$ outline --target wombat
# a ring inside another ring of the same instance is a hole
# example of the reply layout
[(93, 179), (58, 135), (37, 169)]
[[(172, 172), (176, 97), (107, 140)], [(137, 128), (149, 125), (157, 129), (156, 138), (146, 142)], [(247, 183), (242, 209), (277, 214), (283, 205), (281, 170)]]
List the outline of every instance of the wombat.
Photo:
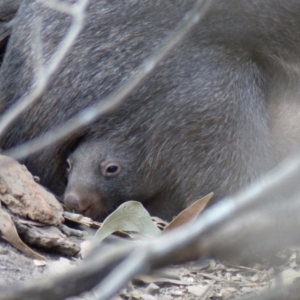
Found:
[[(141, 2), (129, 1), (122, 3), (92, 0), (88, 8), (85, 27), (57, 74), (52, 79), (51, 84), (43, 97), (15, 123), (0, 141), (0, 145), (4, 150), (44, 133), (50, 129), (56, 128), (85, 107), (105, 97), (123, 83), (161, 42), (173, 29), (185, 14), (192, 6), (194, 1), (145, 1)], [(70, 26), (71, 17), (45, 7), (38, 1), (23, 1), (16, 17), (4, 60), (0, 70), (0, 112), (4, 112), (23, 95), (27, 93), (34, 82), (34, 55), (31, 33), (36, 16), (43, 16), (43, 22), (40, 34), (42, 38), (44, 59), (46, 64)], [(84, 130), (69, 138), (64, 142), (32, 156), (23, 161), (31, 172), (40, 177), (41, 183), (58, 195), (63, 194), (65, 186), (65, 171), (67, 166), (66, 161), (71, 150), (76, 146), (78, 139), (86, 134)], [(103, 121), (97, 130), (102, 131), (109, 122)], [(156, 12), (150, 12), (154, 7)], [(172, 13), (172, 17), (167, 16)]]
[[(42, 183), (58, 194), (63, 192), (65, 172), (68, 168), (67, 183), (64, 200), (69, 209), (100, 220), (126, 200), (137, 200), (142, 202), (150, 213), (169, 220), (189, 204), (209, 192), (214, 191), (217, 199), (231, 194), (252, 181), (271, 168), (286, 155), (296, 149), (300, 142), (299, 114), (300, 10), (300, 1), (262, 0), (215, 0), (202, 21), (187, 35), (185, 39), (154, 72), (142, 86), (129, 96), (119, 109), (95, 122), (62, 143), (28, 158), (25, 162), (32, 173), (40, 177)], [(83, 108), (102, 99), (122, 84), (136, 69), (142, 61), (152, 53), (175, 27), (181, 18), (192, 8), (194, 1), (165, 0), (155, 1), (116, 1), (92, 0), (89, 5), (86, 26), (44, 96), (13, 126), (2, 140), (0, 146), (6, 149), (45, 132), (51, 128), (58, 126)], [(22, 95), (26, 93), (33, 82), (33, 62), (30, 35), (32, 21), (37, 13), (44, 16), (42, 30), (44, 57), (48, 59), (63, 36), (70, 21), (69, 17), (49, 10), (32, 0), (22, 3), (14, 26), (0, 74), (0, 101), (3, 112)]]
[(0, 0), (0, 68), (2, 62), (6, 47), (8, 39), (8, 37), (10, 33), (10, 29), (12, 25), (12, 21), (18, 9), (20, 4), (20, 0)]

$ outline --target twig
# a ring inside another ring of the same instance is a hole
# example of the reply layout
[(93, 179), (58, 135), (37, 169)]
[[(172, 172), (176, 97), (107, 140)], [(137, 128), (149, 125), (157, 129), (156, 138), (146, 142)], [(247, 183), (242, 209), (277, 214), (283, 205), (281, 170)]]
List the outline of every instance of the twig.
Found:
[[(131, 278), (138, 273), (147, 273), (149, 270), (149, 266), (145, 263), (149, 259), (147, 258), (148, 254), (147, 251), (141, 251), (138, 248), (137, 251), (132, 252), (124, 261), (120, 263), (116, 269), (112, 270), (102, 282), (93, 290), (94, 295), (95, 295), (97, 300), (101, 300), (110, 299), (116, 294), (116, 292), (120, 290), (128, 280), (124, 280), (124, 274), (123, 270), (126, 270), (127, 275), (125, 276)], [(120, 269), (122, 271), (120, 274)]]

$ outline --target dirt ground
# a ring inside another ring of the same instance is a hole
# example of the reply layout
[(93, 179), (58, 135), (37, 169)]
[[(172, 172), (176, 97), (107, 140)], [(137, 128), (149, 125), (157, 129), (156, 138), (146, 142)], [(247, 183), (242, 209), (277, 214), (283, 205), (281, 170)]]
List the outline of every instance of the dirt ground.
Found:
[[(176, 299), (180, 300), (189, 299), (212, 299), (217, 300), (233, 299), (238, 296), (257, 293), (265, 289), (273, 288), (274, 282), (273, 278), (279, 273), (284, 278), (295, 279), (300, 277), (298, 262), (299, 260), (299, 250), (295, 250), (286, 251), (277, 257), (277, 267), (267, 267), (267, 265), (258, 263), (252, 266), (229, 266), (213, 260), (202, 263), (193, 262), (182, 265), (171, 266), (149, 275), (139, 276), (130, 282), (114, 299), (139, 299), (143, 300), (160, 299)], [(33, 280), (57, 274), (75, 266), (82, 259), (79, 257), (73, 258), (65, 257), (56, 253), (35, 248), (34, 250), (47, 257), (47, 263), (44, 265), (38, 265), (35, 260), (26, 256), (8, 244), (4, 241), (0, 241), (0, 263), (1, 273), (0, 282), (1, 286), (5, 286), (28, 280)], [(94, 298), (92, 293), (87, 293), (77, 297), (67, 298), (70, 300), (84, 299), (89, 300)], [(84, 240), (76, 238), (78, 242)]]

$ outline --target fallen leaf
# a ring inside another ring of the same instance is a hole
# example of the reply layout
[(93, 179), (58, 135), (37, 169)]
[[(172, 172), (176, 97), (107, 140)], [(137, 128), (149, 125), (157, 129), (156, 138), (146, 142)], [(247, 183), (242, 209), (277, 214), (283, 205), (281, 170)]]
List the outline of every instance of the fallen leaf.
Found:
[(181, 291), (170, 291), (171, 296), (180, 297), (178, 296), (183, 296), (183, 292)]
[(158, 217), (152, 217), (152, 221), (154, 222), (157, 227), (163, 230), (163, 229), (170, 223), (163, 220)]
[(155, 277), (148, 275), (139, 275), (134, 278), (134, 281), (139, 281), (147, 284), (154, 283), (168, 283), (180, 285), (191, 285), (195, 283), (193, 282), (188, 282), (180, 280), (166, 278), (160, 277)]
[(187, 208), (184, 210), (176, 217), (166, 226), (163, 232), (164, 232), (177, 228), (182, 225), (191, 222), (193, 222), (197, 217), (203, 210), (212, 197), (214, 193), (209, 193), (209, 194), (202, 198), (196, 201)]
[(275, 284), (279, 281), (284, 285), (288, 285), (293, 283), (294, 281), (295, 280), (300, 278), (300, 272), (297, 271), (292, 269), (287, 269), (282, 272), (275, 278), (271, 280), (271, 287), (274, 288)]
[(12, 220), (11, 221), (11, 216), (5, 211), (2, 209), (0, 209), (0, 233), (1, 237), (14, 247), (25, 254), (32, 258), (39, 260), (45, 260), (47, 259), (43, 256), (35, 252), (23, 242), (20, 238), (18, 234), (15, 226)]
[(128, 231), (137, 232), (143, 235), (149, 236), (153, 237), (161, 233), (161, 232), (155, 225), (152, 221), (150, 216), (147, 210), (143, 206), (140, 202), (133, 201), (129, 201), (124, 203), (116, 210), (106, 218), (101, 227), (95, 234), (95, 239), (100, 242), (115, 231)]
[(43, 267), (47, 265), (47, 261), (43, 260), (38, 260), (34, 259), (34, 261), (33, 261), (35, 265), (35, 266), (39, 267)]
[(160, 287), (153, 283), (150, 283), (146, 288), (145, 290), (146, 294), (154, 295), (159, 293), (160, 289)]
[(69, 212), (64, 210), (63, 215), (65, 219), (66, 220), (72, 223), (74, 223), (78, 225), (83, 225), (92, 228), (97, 228), (101, 227), (101, 223), (94, 221), (91, 218), (83, 216), (84, 215)]
[(211, 290), (211, 285), (193, 285), (195, 286), (191, 286), (187, 287), (187, 290), (191, 293), (199, 297), (204, 297), (202, 296), (206, 295), (209, 290), (210, 288)]

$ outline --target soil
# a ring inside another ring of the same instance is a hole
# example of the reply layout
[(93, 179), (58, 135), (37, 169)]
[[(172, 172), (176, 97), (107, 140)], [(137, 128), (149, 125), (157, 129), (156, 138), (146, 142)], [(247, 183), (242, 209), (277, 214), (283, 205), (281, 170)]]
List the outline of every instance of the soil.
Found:
[[(273, 279), (276, 274), (283, 273), (291, 270), (300, 276), (298, 263), (300, 251), (296, 249), (284, 251), (277, 259), (279, 263), (275, 268), (258, 263), (250, 267), (238, 266), (230, 266), (211, 260), (201, 264), (194, 262), (181, 265), (171, 266), (149, 275), (145, 276), (141, 276), (133, 280), (113, 299), (139, 299), (144, 300), (159, 299), (176, 299), (181, 300), (190, 299), (210, 299), (219, 300), (232, 299), (238, 296), (256, 293), (271, 287), (273, 283)], [(81, 260), (81, 258), (70, 258), (48, 251), (42, 251), (36, 248), (34, 250), (47, 257), (47, 264), (42, 266), (36, 265), (35, 261), (12, 247), (4, 241), (0, 241), (0, 246), (1, 274), (0, 285), (4, 286), (28, 280), (32, 280), (49, 276), (64, 271), (72, 265)], [(91, 292), (77, 297), (68, 298), (68, 300), (89, 299), (93, 299)], [(79, 244), (80, 242), (79, 238), (75, 238)]]

